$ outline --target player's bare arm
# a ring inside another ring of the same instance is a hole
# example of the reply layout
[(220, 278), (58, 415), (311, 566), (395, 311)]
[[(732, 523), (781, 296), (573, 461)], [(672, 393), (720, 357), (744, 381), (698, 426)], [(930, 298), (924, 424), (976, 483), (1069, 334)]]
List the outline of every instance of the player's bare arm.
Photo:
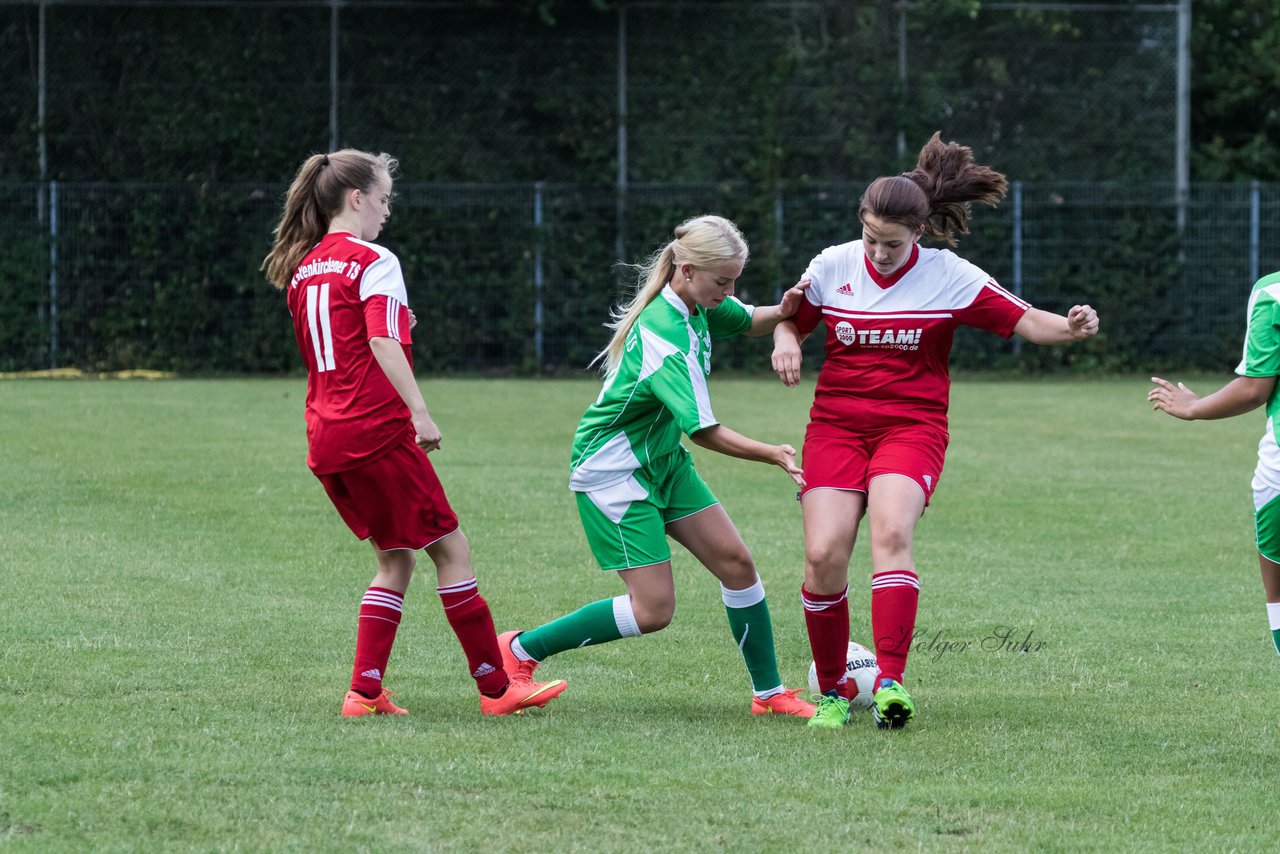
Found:
[(799, 308), (805, 292), (812, 283), (808, 280), (802, 280), (785, 292), (778, 305), (758, 307), (753, 312), (751, 325), (745, 334), (749, 336), (760, 336), (775, 330), (779, 323), (793, 316)]
[(1159, 377), (1150, 378), (1157, 386), (1148, 392), (1147, 398), (1153, 405), (1153, 410), (1163, 411), (1174, 417), (1184, 420), (1213, 420), (1227, 418), (1249, 412), (1266, 403), (1275, 387), (1277, 378), (1273, 376), (1263, 377), (1239, 377), (1233, 380), (1214, 393), (1202, 398), (1181, 382), (1176, 385)]
[(441, 433), (430, 416), (420, 390), (400, 343), (388, 337), (375, 337), (370, 339), (369, 345), (377, 362), (409, 410), (415, 431), (415, 441), (425, 451), (429, 452), (439, 448), (441, 441)]
[(803, 339), (792, 321), (782, 321), (774, 330), (774, 349), (771, 359), (773, 369), (787, 388), (799, 385), (802, 356), (801, 345)]
[(1099, 319), (1096, 311), (1090, 305), (1077, 305), (1072, 307), (1065, 316), (1033, 308), (1026, 311), (1015, 327), (1013, 331), (1029, 342), (1042, 345), (1070, 343), (1093, 336), (1099, 330)]
[(771, 445), (754, 440), (721, 425), (714, 425), (695, 432), (690, 438), (699, 446), (732, 457), (776, 465), (786, 471), (799, 486), (804, 486), (803, 471), (795, 464), (796, 450), (788, 444)]

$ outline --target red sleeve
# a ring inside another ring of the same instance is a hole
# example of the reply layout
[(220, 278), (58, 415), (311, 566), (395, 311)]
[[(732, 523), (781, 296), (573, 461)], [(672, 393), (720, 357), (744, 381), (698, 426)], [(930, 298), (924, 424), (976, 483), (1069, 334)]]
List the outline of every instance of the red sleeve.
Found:
[(804, 298), (792, 319), (801, 335), (806, 335), (812, 332), (819, 324), (822, 318), (821, 308), (810, 303), (808, 299)]
[(1006, 339), (1012, 336), (1014, 327), (1029, 308), (1030, 304), (1002, 288), (993, 281), (988, 281), (980, 290), (977, 296), (970, 305), (957, 312), (957, 320), (962, 324), (975, 327), (997, 334)]
[(381, 294), (376, 294), (363, 301), (365, 321), (368, 338), (383, 337), (392, 338), (404, 345), (410, 345), (411, 339), (408, 317), (408, 307), (393, 297)]

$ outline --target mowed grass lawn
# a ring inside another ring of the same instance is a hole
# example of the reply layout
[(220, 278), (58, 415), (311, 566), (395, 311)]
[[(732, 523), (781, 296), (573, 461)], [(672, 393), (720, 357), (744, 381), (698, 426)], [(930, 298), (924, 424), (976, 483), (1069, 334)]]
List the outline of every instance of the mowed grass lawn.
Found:
[[(429, 561), (421, 561), (387, 679), (411, 717), (343, 720), (337, 710), (349, 676), (358, 600), (372, 573), (371, 551), (347, 532), (304, 463), (303, 379), (143, 382), (4, 382), (0, 391), (0, 843), (15, 850), (579, 851), (1000, 850), (1274, 850), (1280, 663), (1270, 645), (1253, 547), (1249, 480), (1263, 416), (1187, 425), (1148, 410), (1143, 378), (1127, 380), (957, 381), (948, 467), (917, 536), (922, 631), (907, 677), (921, 714), (903, 733), (878, 732), (865, 714), (842, 732), (809, 732), (800, 721), (749, 716), (749, 685), (712, 576), (677, 551), (677, 619), (660, 635), (562, 654), (542, 671), (569, 680), (569, 690), (548, 708), (516, 719), (483, 719), (464, 663), (442, 614)], [(445, 443), (434, 459), (471, 540), (481, 587), (501, 628), (531, 626), (622, 589), (592, 564), (566, 484), (568, 448), (577, 417), (599, 389), (596, 381), (448, 380), (422, 382)], [(802, 685), (810, 659), (798, 596), (802, 567), (801, 519), (790, 481), (778, 470), (695, 451), (699, 467), (751, 545), (770, 596), (784, 679)], [(713, 379), (712, 394), (721, 421), (753, 437), (800, 444), (813, 385), (787, 391), (774, 380)], [(855, 639), (870, 642), (866, 542), (855, 553), (850, 597)]]

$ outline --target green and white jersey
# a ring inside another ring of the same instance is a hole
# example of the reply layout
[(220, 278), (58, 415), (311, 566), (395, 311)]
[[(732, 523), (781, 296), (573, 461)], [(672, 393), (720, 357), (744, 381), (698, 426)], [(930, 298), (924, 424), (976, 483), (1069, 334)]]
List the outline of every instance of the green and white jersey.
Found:
[[(1251, 293), (1248, 306), (1248, 324), (1241, 363), (1236, 368), (1237, 375), (1252, 377), (1280, 376), (1280, 271), (1264, 277), (1256, 283)], [(1280, 447), (1277, 443), (1277, 415), (1280, 411), (1280, 384), (1276, 385), (1266, 403), (1266, 431), (1259, 445), (1259, 461), (1254, 480), (1255, 504), (1259, 507), (1280, 495)]]
[(572, 452), (570, 490), (591, 492), (626, 480), (634, 471), (680, 448), (681, 433), (689, 434), (719, 423), (713, 414), (706, 381), (710, 371), (711, 340), (732, 338), (749, 330), (754, 309), (731, 297), (709, 312), (699, 307), (692, 313), (668, 284), (642, 311), (626, 339), (625, 350), (616, 370), (607, 377), (596, 401), (585, 411), (575, 434)]

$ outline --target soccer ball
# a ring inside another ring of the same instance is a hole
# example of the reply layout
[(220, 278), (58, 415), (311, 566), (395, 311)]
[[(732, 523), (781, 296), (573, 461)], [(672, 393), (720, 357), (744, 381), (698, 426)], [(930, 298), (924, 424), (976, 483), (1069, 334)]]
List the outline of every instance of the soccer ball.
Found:
[[(874, 681), (878, 669), (875, 655), (872, 651), (858, 643), (850, 641), (848, 645), (846, 665), (846, 673), (849, 679), (855, 682), (858, 691), (851, 701), (851, 707), (867, 708), (871, 706)], [(812, 663), (809, 670), (809, 689), (812, 695), (819, 694), (816, 664)]]

